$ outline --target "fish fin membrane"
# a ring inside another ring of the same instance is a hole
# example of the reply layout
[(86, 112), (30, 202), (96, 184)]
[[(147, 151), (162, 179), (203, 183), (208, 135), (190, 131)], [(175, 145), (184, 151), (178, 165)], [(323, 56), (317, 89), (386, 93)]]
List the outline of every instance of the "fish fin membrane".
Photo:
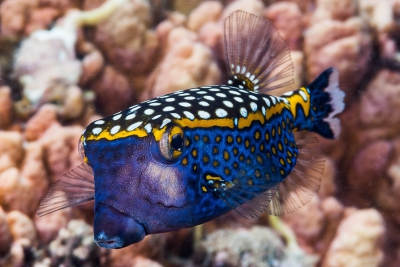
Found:
[(317, 133), (326, 138), (332, 139), (337, 138), (340, 134), (341, 129), (340, 124), (340, 120), (334, 117), (343, 111), (345, 106), (344, 101), (345, 94), (339, 87), (339, 73), (337, 69), (333, 68), (329, 68), (323, 72), (309, 85), (311, 104), (310, 110), (314, 119), (310, 130)]
[(325, 166), (325, 160), (322, 155), (318, 138), (314, 136), (300, 137), (300, 134), (296, 134), (296, 141), (298, 148), (298, 156), (296, 165), (291, 173), (280, 183), (276, 194), (269, 203), (267, 213), (271, 215), (280, 216), (291, 213), (295, 211), (308, 203), (319, 189)]
[(94, 178), (92, 170), (87, 164), (84, 163), (74, 168), (62, 176), (61, 179), (52, 184), (48, 192), (41, 201), (37, 213), (40, 217), (62, 209), (94, 200)]
[[(265, 177), (256, 178), (255, 173), (255, 168), (261, 166), (255, 159), (253, 163), (247, 163), (247, 166), (240, 171), (238, 177), (233, 179), (233, 186), (227, 189), (217, 188), (216, 194), (231, 208), (248, 220), (259, 217), (263, 212), (267, 210), (269, 203), (276, 193), (279, 185), (280, 178), (279, 176), (268, 179)], [(250, 179), (253, 183), (247, 183)]]
[(239, 10), (231, 14), (224, 22), (224, 47), (225, 59), (229, 74), (228, 84), (234, 86), (246, 88), (250, 90), (263, 93), (291, 85), (294, 83), (293, 73), (294, 69), (290, 54), (289, 48), (285, 40), (282, 38), (272, 22), (249, 13)]

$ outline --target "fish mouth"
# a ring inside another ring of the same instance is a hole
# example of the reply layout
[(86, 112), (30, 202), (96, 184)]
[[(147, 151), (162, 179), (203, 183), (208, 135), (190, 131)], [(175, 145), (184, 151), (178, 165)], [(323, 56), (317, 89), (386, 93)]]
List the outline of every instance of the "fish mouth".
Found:
[(141, 241), (146, 236), (146, 231), (143, 225), (127, 214), (122, 212), (118, 209), (104, 203), (99, 203), (96, 207), (94, 222), (93, 226), (94, 230), (94, 240), (98, 245), (98, 246), (110, 249), (119, 249)]

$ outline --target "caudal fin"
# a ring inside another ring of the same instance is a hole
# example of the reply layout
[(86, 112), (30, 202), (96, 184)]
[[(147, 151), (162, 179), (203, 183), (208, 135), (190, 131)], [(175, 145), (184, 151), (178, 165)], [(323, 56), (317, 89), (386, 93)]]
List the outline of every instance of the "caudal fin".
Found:
[(295, 114), (294, 127), (295, 130), (305, 130), (315, 132), (324, 137), (330, 139), (337, 138), (340, 134), (340, 121), (335, 116), (343, 111), (344, 107), (344, 92), (340, 90), (338, 83), (339, 74), (336, 68), (329, 68), (320, 74), (307, 88), (303, 87), (296, 91), (289, 92), (283, 95), (289, 99), (293, 106), (292, 108)]

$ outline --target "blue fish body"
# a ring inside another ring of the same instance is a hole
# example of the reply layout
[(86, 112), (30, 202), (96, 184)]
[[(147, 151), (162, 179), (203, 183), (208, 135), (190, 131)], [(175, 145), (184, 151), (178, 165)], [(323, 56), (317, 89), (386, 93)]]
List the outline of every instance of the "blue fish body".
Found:
[[(246, 218), (256, 217), (266, 210), (269, 214), (280, 215), (292, 212), (309, 201), (311, 195), (318, 190), (321, 171), (321, 164), (314, 149), (315, 139), (297, 140), (294, 132), (303, 131), (313, 131), (327, 138), (335, 138), (339, 133), (340, 127), (338, 119), (334, 117), (344, 109), (343, 94), (338, 87), (338, 72), (334, 69), (325, 70), (311, 85), (286, 93), (279, 97), (265, 94), (266, 91), (286, 86), (291, 78), (290, 54), (275, 28), (267, 21), (242, 11), (236, 11), (225, 22), (227, 64), (230, 69), (228, 85), (213, 85), (179, 91), (149, 100), (88, 125), (80, 139), (80, 152), (85, 164), (67, 175), (65, 179), (54, 185), (43, 201), (39, 210), (40, 215), (94, 199), (95, 204), (94, 234), (96, 243), (105, 248), (119, 248), (141, 241), (146, 235), (176, 230), (204, 223), (234, 209)], [(238, 39), (243, 39), (242, 31), (261, 38), (242, 46), (237, 46)], [(253, 45), (258, 46), (263, 54), (264, 60), (246, 58)], [(257, 27), (244, 30), (249, 20)], [(65, 201), (54, 201), (57, 197), (66, 197)], [(269, 38), (277, 41), (273, 44), (266, 42)]]

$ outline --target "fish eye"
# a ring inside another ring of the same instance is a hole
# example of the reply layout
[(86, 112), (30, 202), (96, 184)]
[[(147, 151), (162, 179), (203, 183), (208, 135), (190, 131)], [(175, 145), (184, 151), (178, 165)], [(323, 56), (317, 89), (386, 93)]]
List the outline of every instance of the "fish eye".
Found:
[(184, 147), (184, 136), (183, 131), (180, 127), (176, 126), (172, 126), (165, 132), (164, 133), (159, 143), (159, 146), (161, 154), (166, 160), (174, 160), (178, 158), (182, 154)]

